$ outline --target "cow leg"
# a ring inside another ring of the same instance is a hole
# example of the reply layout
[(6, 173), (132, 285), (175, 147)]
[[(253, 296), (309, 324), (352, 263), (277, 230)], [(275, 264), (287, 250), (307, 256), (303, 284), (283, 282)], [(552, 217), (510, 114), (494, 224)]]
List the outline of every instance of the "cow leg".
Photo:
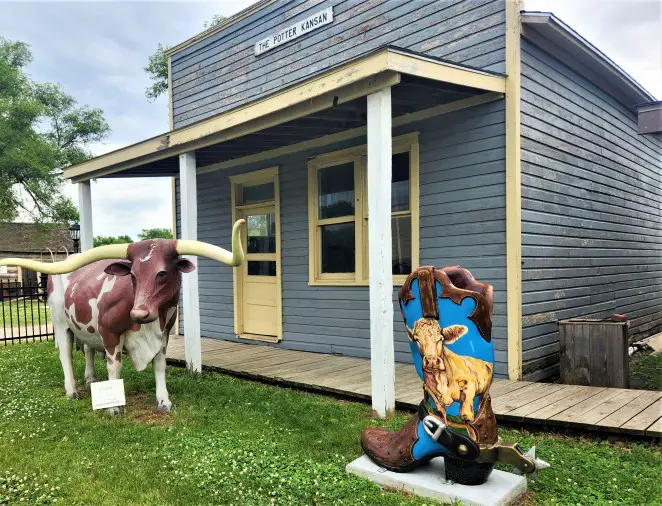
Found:
[(79, 399), (73, 369), (72, 359), (73, 345), (73, 334), (69, 329), (61, 325), (56, 325), (54, 329), (55, 339), (59, 352), (60, 359), (64, 375), (64, 384), (67, 397), (75, 400)]
[(474, 418), (474, 413), (473, 406), (474, 400), (476, 393), (475, 383), (469, 381), (464, 388), (464, 393), (460, 408), (460, 415), (463, 420), (468, 421), (472, 421)]
[[(108, 377), (109, 380), (115, 380), (120, 378), (122, 367), (123, 338), (119, 340), (119, 341), (116, 347), (112, 349), (106, 348), (106, 354)], [(118, 406), (120, 407), (107, 408), (106, 413), (112, 416), (118, 416), (124, 413), (124, 406)]]
[(84, 351), (86, 360), (85, 373), (85, 383), (87, 387), (92, 383), (96, 381), (94, 374), (94, 364), (95, 350), (88, 345), (84, 345)]
[(172, 404), (169, 398), (166, 386), (166, 360), (164, 352), (159, 352), (154, 358), (152, 362), (155, 377), (156, 389), (157, 410), (161, 412), (171, 412)]

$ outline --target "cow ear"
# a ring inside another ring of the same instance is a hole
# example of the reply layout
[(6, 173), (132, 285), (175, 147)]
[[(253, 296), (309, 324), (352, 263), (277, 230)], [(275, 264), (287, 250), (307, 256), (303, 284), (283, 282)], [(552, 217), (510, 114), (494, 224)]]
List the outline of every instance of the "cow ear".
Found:
[(131, 270), (131, 262), (125, 261), (118, 261), (108, 265), (103, 271), (107, 274), (117, 276), (125, 276), (129, 274)]
[(193, 271), (195, 268), (194, 264), (189, 260), (184, 258), (181, 258), (177, 260), (176, 264), (176, 268), (180, 271), (184, 273), (188, 273)]
[(468, 332), (468, 327), (461, 325), (452, 325), (442, 329), (442, 333), (444, 340), (444, 344), (451, 344), (464, 335)]

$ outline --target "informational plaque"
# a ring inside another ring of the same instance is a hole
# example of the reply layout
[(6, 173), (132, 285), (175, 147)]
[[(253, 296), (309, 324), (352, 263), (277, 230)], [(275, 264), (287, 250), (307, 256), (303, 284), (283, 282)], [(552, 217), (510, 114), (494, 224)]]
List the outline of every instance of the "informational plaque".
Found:
[(122, 406), (126, 405), (124, 386), (123, 379), (119, 379), (115, 380), (112, 380), (96, 382), (91, 384), (91, 393), (93, 410), (104, 409), (114, 407)]
[(309, 17), (283, 29), (255, 43), (254, 50), (254, 54), (257, 56), (272, 49), (315, 30), (323, 26), (333, 22), (333, 8), (329, 7), (310, 16)]

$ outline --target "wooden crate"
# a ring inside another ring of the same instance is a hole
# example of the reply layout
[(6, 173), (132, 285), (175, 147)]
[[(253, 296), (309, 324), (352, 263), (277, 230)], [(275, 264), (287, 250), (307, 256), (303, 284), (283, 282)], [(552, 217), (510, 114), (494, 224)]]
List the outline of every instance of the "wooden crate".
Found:
[(616, 322), (609, 320), (575, 319), (559, 321), (560, 339), (560, 372), (561, 382), (567, 384), (625, 388), (629, 387), (628, 336), (629, 322)]

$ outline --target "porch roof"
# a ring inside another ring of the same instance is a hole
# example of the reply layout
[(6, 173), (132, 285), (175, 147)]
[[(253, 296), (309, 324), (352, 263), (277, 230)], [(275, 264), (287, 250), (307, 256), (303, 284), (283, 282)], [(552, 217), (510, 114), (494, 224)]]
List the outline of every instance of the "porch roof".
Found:
[(179, 171), (178, 155), (195, 150), (197, 167), (200, 172), (218, 169), (267, 150), (275, 155), (293, 145), (304, 145), (319, 138), (334, 135), (340, 140), (361, 135), (367, 123), (366, 96), (387, 86), (392, 86), (393, 126), (494, 99), (505, 92), (505, 75), (456, 64), (393, 47), (385, 47), (305, 80), (277, 93), (206, 120), (171, 131), (64, 169), (64, 176), (76, 182), (102, 177), (160, 177), (177, 175)]

